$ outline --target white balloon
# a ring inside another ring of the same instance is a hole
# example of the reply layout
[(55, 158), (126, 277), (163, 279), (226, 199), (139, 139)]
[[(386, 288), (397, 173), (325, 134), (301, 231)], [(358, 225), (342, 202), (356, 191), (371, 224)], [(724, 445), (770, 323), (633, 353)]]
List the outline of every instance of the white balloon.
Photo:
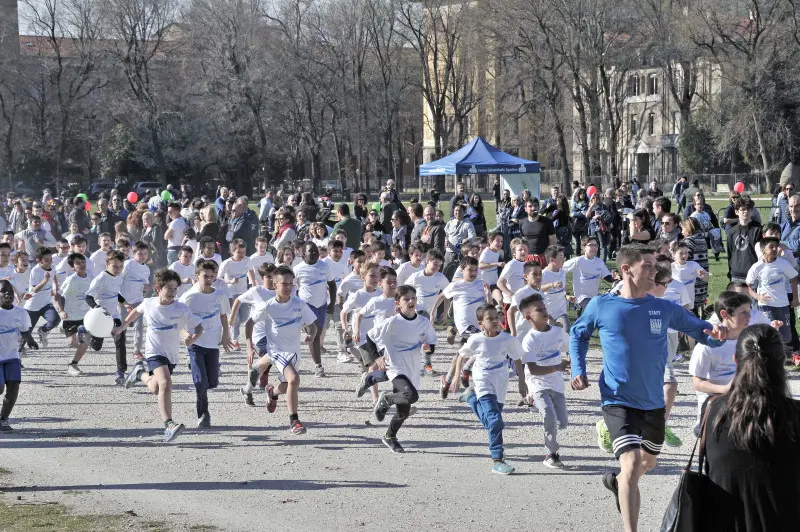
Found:
[(111, 337), (111, 332), (114, 325), (113, 319), (102, 307), (97, 307), (88, 311), (84, 317), (84, 326), (91, 335), (98, 338), (102, 338)]

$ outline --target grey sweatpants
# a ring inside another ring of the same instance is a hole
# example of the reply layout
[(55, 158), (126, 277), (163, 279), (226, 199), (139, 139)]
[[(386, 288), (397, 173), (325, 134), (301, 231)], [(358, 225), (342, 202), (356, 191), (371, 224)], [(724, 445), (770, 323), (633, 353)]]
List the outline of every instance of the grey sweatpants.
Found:
[(566, 399), (564, 394), (553, 390), (545, 389), (546, 390), (534, 391), (530, 394), (533, 398), (537, 408), (544, 418), (543, 423), (545, 446), (549, 453), (557, 453), (559, 449), (559, 445), (557, 441), (557, 432), (566, 428), (568, 423), (568, 415), (566, 405)]

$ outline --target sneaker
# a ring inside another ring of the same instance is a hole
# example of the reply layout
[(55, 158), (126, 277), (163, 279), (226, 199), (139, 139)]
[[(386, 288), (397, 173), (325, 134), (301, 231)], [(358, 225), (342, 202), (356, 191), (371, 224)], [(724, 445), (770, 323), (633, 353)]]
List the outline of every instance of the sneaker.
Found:
[(40, 328), (38, 332), (39, 342), (40, 349), (46, 349), (48, 346), (48, 333), (41, 328)]
[(458, 401), (462, 403), (468, 403), (468, 400), (470, 396), (475, 394), (475, 390), (473, 386), (468, 386), (458, 397)]
[(423, 366), (424, 374), (431, 376), (435, 375), (433, 368), (431, 364), (427, 364)]
[(117, 370), (115, 377), (115, 385), (124, 385), (125, 381), (125, 376), (124, 372), (118, 371)]
[(135, 353), (133, 356), (134, 361), (143, 361), (144, 359), (144, 355), (141, 353)]
[(440, 394), (440, 398), (445, 399), (446, 399), (449, 393), (449, 390), (450, 384), (447, 382), (445, 374), (441, 376)]
[(234, 341), (233, 343), (232, 341), (232, 346), (234, 350), (240, 350), (241, 346), (238, 341)]
[(602, 479), (603, 486), (614, 494), (616, 505), (618, 512), (621, 512), (620, 507), (619, 500), (618, 485), (617, 481), (616, 474), (612, 472), (607, 472), (603, 474)]
[(603, 451), (607, 453), (612, 454), (613, 452), (613, 448), (611, 439), (610, 434), (604, 420), (600, 419), (596, 424), (596, 429), (598, 436), (598, 447)]
[(77, 377), (84, 375), (84, 374), (77, 364), (69, 364), (68, 367), (67, 371), (70, 376)]
[(381, 422), (384, 420), (385, 416), (391, 405), (388, 402), (386, 398), (390, 392), (384, 390), (380, 395), (374, 406), (373, 411), (375, 417), (377, 421)]
[(398, 453), (404, 453), (404, 449), (399, 443), (396, 437), (389, 438), (391, 437), (383, 436), (381, 442), (388, 448), (393, 452)]
[(165, 429), (164, 434), (164, 442), (167, 443), (173, 441), (185, 428), (183, 424), (178, 424), (171, 421)]
[(683, 444), (680, 438), (676, 436), (668, 426), (665, 426), (665, 442), (667, 446), (672, 447), (679, 447)]
[(210, 428), (211, 426), (210, 415), (209, 413), (204, 413), (198, 420), (197, 424), (198, 428)]
[(268, 401), (266, 406), (269, 413), (274, 413), (277, 407), (278, 395), (274, 394), (274, 388), (271, 384), (266, 390)]
[(463, 370), (461, 371), (461, 375), (460, 377), (462, 386), (466, 388), (470, 385), (469, 384), (471, 376), (471, 371), (469, 370)]
[(340, 352), (337, 356), (337, 361), (340, 363), (348, 363), (353, 362), (353, 358), (350, 354), (342, 352)]
[(292, 420), (290, 424), (290, 433), (294, 435), (301, 435), (307, 432), (305, 428), (299, 420)]
[(515, 471), (515, 468), (509, 465), (502, 460), (495, 462), (492, 468), (492, 472), (498, 474), (505, 475), (509, 475)]
[(448, 344), (452, 345), (455, 343), (455, 339), (457, 335), (457, 329), (453, 326), (452, 326), (448, 329), (448, 333), (447, 340)]
[(314, 376), (318, 378), (322, 378), (326, 377), (325, 371), (321, 365), (317, 366), (314, 371)]
[(256, 406), (253, 397), (252, 393), (247, 391), (245, 387), (241, 387), (240, 390), (241, 394), (245, 397), (245, 403), (249, 406)]
[(359, 383), (356, 389), (356, 397), (362, 397), (370, 387), (367, 383), (367, 378), (369, 374), (368, 372), (363, 372), (360, 378)]
[(124, 384), (126, 389), (131, 388), (136, 382), (140, 380), (141, 373), (144, 371), (143, 363), (139, 362), (134, 365), (134, 367), (125, 379)]
[(556, 469), (564, 469), (564, 464), (560, 460), (558, 453), (550, 453), (545, 456), (543, 463), (546, 467)]
[(800, 353), (794, 352), (792, 354), (792, 364), (795, 366), (800, 366)]
[(11, 432), (14, 430), (13, 429), (10, 425), (7, 419), (0, 419), (0, 432)]

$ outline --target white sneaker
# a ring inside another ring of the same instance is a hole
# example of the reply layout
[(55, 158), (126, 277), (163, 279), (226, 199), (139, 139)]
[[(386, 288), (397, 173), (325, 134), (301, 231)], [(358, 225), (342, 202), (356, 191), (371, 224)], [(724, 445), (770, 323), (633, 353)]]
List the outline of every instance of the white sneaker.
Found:
[(68, 367), (67, 371), (70, 376), (76, 377), (83, 376), (84, 374), (77, 364), (69, 364)]
[(46, 349), (48, 346), (48, 339), (47, 337), (48, 333), (44, 331), (40, 328), (38, 332), (39, 340), (39, 345), (41, 349)]
[(353, 360), (352, 356), (346, 353), (342, 353), (340, 352), (337, 356), (337, 361), (341, 363), (349, 363), (353, 361)]

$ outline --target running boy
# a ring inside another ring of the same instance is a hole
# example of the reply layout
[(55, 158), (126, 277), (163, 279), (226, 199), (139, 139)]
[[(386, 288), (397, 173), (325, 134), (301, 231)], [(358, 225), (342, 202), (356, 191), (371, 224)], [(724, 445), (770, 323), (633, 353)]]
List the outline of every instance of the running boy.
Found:
[(55, 293), (55, 273), (51, 270), (53, 250), (46, 247), (40, 247), (36, 252), (37, 265), (33, 267), (30, 277), (28, 292), (32, 296), (24, 301), (24, 307), (30, 316), (31, 322), (31, 327), (35, 327), (40, 318), (44, 318), (45, 322), (38, 331), (39, 343), (42, 348), (48, 348), (47, 336), (50, 330), (56, 327), (61, 321), (53, 303), (53, 297)]
[[(256, 281), (251, 260), (246, 254), (246, 243), (241, 239), (237, 238), (230, 242), (231, 257), (223, 261), (219, 269), (218, 277), (226, 283), (230, 297), (229, 305), (233, 304), (234, 299), (246, 292), (249, 280), (251, 286), (256, 286)], [(230, 334), (234, 349), (240, 349), (239, 339), (240, 325), (247, 322), (249, 305), (240, 305), (237, 309), (237, 314), (231, 314), (231, 330)]]
[(188, 246), (182, 246), (179, 251), (178, 260), (172, 263), (168, 268), (179, 274), (181, 281), (178, 293), (179, 298), (191, 288), (195, 278), (195, 267), (192, 260), (194, 252), (192, 248)]
[(398, 286), (405, 284), (408, 284), (408, 279), (415, 273), (423, 271), (425, 267), (425, 264), (423, 260), (423, 252), (418, 244), (411, 244), (408, 249), (408, 261), (401, 264), (396, 268), (398, 281)]
[[(89, 289), (86, 293), (86, 301), (90, 308), (101, 306), (114, 320), (115, 326), (119, 326), (122, 322), (119, 307), (119, 294), (123, 281), (122, 274), (125, 258), (121, 251), (115, 250), (108, 253), (106, 257), (106, 269), (92, 280)], [(113, 335), (117, 366), (115, 378), (115, 384), (120, 386), (124, 383), (127, 370), (126, 343), (126, 337), (124, 330), (118, 334)], [(90, 337), (90, 345), (96, 352), (103, 348), (103, 338)]]
[(508, 308), (511, 304), (514, 293), (525, 285), (524, 271), (524, 267), (529, 250), (527, 245), (521, 238), (515, 238), (510, 242), (510, 247), (513, 257), (503, 268), (497, 281), (498, 289), (503, 293), (503, 303), (504, 321), (507, 329), (509, 321), (507, 314)]
[(182, 330), (187, 333), (183, 343), (190, 348), (203, 333), (202, 319), (191, 312), (189, 307), (175, 299), (180, 282), (179, 274), (166, 268), (162, 268), (155, 272), (154, 281), (156, 297), (148, 298), (129, 314), (121, 327), (115, 327), (111, 333), (121, 335), (127, 327), (143, 316), (148, 323), (145, 348), (146, 362), (137, 362), (124, 383), (127, 389), (140, 379), (158, 399), (159, 410), (165, 427), (164, 442), (171, 442), (183, 431), (184, 425), (173, 422), (172, 401), (172, 373), (178, 362)]
[(327, 265), (319, 260), (319, 250), (314, 242), (308, 242), (303, 245), (303, 262), (294, 267), (295, 281), (298, 288), (298, 297), (309, 305), (317, 318), (315, 334), (309, 347), (315, 367), (314, 373), (315, 377), (325, 377), (325, 373), (322, 365), (321, 354), (322, 335), (327, 314), (332, 314), (336, 297), (336, 287), (334, 274)]
[[(120, 299), (123, 303), (127, 315), (141, 304), (144, 298), (144, 292), (151, 289), (150, 278), (151, 273), (150, 269), (146, 264), (149, 257), (149, 247), (146, 243), (139, 241), (133, 245), (132, 258), (126, 261), (121, 275), (122, 279), (122, 284), (119, 291)], [(133, 344), (134, 360), (143, 360), (144, 339), (145, 335), (143, 321), (140, 319), (133, 323), (133, 333), (134, 339)]]
[[(272, 362), (267, 353), (267, 330), (266, 323), (262, 321), (255, 323), (251, 320), (247, 320), (245, 327), (245, 333), (249, 368), (247, 382), (240, 390), (245, 399), (245, 403), (250, 406), (255, 406), (252, 393), (256, 385), (266, 388), (267, 378)], [(277, 268), (274, 264), (262, 263), (258, 272), (262, 284), (250, 288), (243, 294), (235, 299), (231, 312), (235, 312), (240, 304), (250, 304), (251, 314), (262, 310), (267, 302), (274, 298), (276, 293), (274, 278)], [(259, 358), (256, 361), (256, 354)]]
[(579, 308), (579, 316), (586, 307), (591, 299), (599, 294), (599, 287), (601, 279), (611, 282), (615, 280), (605, 263), (598, 255), (599, 246), (596, 236), (583, 236), (581, 240), (581, 246), (584, 251), (583, 256), (576, 256), (565, 262), (563, 266), (565, 273), (573, 273), (573, 297)]
[(556, 322), (560, 324), (565, 331), (570, 329), (570, 321), (567, 312), (567, 303), (565, 290), (566, 286), (566, 271), (563, 267), (564, 263), (564, 247), (556, 245), (552, 245), (545, 249), (544, 256), (548, 263), (542, 272), (542, 291), (545, 296), (545, 301), (549, 314)]
[(488, 235), (488, 247), (484, 248), (479, 257), (479, 263), (480, 277), (489, 287), (492, 294), (493, 302), (500, 308), (502, 308), (502, 293), (498, 287), (499, 272), (505, 265), (500, 259), (503, 249), (503, 235), (499, 232), (493, 232)]
[(520, 304), (526, 298), (534, 294), (538, 294), (543, 295), (541, 291), (542, 268), (538, 262), (531, 261), (524, 264), (524, 277), (526, 284), (521, 288), (515, 292), (508, 310), (508, 327), (511, 335), (518, 338), (523, 338), (531, 328), (523, 313), (520, 312)]
[(69, 341), (69, 346), (75, 348), (75, 353), (67, 368), (68, 375), (76, 377), (84, 375), (78, 365), (88, 348), (88, 339), (83, 326), (83, 319), (89, 308), (86, 302), (86, 294), (89, 290), (92, 280), (87, 272), (87, 261), (84, 255), (77, 253), (71, 253), (66, 260), (74, 271), (58, 288), (61, 297), (55, 297), (54, 302), (61, 318), (64, 332)]
[(0, 394), (5, 393), (0, 411), (0, 432), (9, 432), (13, 430), (8, 420), (17, 400), (21, 379), (21, 370), (20, 347), (24, 344), (31, 348), (39, 349), (31, 334), (32, 326), (29, 313), (13, 304), (15, 295), (14, 290), (9, 281), (0, 279), (0, 325), (0, 353)]

